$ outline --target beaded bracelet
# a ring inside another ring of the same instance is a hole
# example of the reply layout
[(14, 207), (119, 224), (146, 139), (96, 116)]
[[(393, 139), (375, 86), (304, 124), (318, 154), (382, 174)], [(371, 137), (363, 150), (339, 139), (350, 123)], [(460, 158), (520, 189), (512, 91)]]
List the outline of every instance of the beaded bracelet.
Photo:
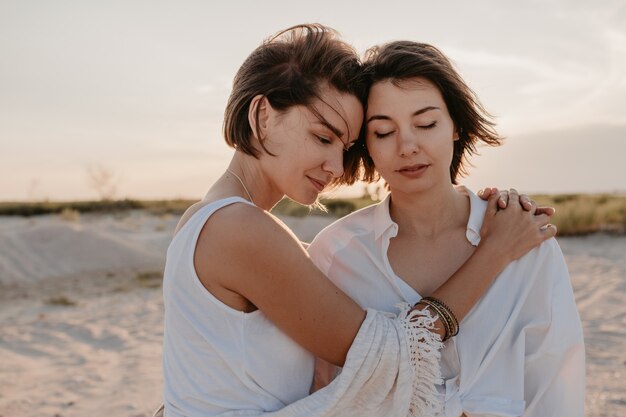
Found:
[(452, 330), (449, 322), (446, 320), (445, 315), (435, 304), (428, 301), (422, 299), (415, 305), (422, 304), (431, 309), (436, 316), (442, 323), (444, 327), (444, 334), (441, 341), (446, 341), (450, 336)]
[(445, 341), (454, 336), (458, 334), (459, 328), (458, 322), (455, 316), (451, 310), (444, 303), (437, 299), (432, 297), (424, 297), (416, 304), (424, 304), (432, 309), (439, 317), (444, 326), (445, 333), (442, 340)]
[(429, 301), (435, 304), (446, 312), (446, 319), (450, 321), (451, 327), (451, 333), (450, 337), (457, 336), (459, 329), (459, 324), (457, 319), (452, 310), (444, 303), (440, 300), (436, 298), (432, 297), (424, 297)]
[(451, 320), (448, 314), (438, 305), (429, 300), (422, 300), (419, 302), (426, 305), (434, 311), (444, 326), (445, 333), (442, 339), (444, 341), (448, 340), (451, 336), (453, 332), (453, 325)]

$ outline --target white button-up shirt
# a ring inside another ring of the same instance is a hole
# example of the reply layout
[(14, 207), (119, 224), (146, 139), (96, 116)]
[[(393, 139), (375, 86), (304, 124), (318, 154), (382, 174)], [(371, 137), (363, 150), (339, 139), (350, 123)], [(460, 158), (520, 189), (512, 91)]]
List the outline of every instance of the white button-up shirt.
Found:
[[(445, 399), (444, 416), (457, 417), (464, 413), (468, 416), (582, 417), (584, 413), (585, 387), (585, 360), (582, 330), (566, 265), (556, 239), (550, 239), (506, 267), (483, 297), (461, 323), (459, 334), (447, 342), (442, 355), (442, 367), (445, 383), (440, 392)], [(382, 202), (353, 213), (325, 228), (310, 245), (309, 252), (313, 260), (334, 283), (363, 307), (393, 312), (398, 302), (416, 303), (422, 296), (394, 273), (387, 256), (390, 239), (397, 235), (398, 228), (389, 215), (389, 197)], [(470, 244), (477, 245), (487, 203), (466, 189), (471, 207), (466, 236)]]

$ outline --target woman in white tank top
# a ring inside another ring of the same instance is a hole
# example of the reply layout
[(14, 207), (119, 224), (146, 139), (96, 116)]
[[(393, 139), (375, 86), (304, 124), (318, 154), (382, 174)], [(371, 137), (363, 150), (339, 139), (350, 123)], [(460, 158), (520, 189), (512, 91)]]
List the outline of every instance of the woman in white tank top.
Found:
[[(267, 40), (248, 57), (236, 75), (225, 113), (224, 138), (236, 151), (226, 172), (211, 186), (204, 200), (191, 207), (184, 215), (168, 250), (164, 281), (165, 319), (163, 362), (165, 416), (261, 415), (292, 416), (328, 416), (435, 415), (439, 407), (435, 386), (440, 381), (438, 358), (442, 338), (447, 338), (505, 265), (553, 235), (553, 229), (542, 229), (546, 222), (522, 215), (519, 210), (496, 211), (498, 193), (490, 193), (480, 245), (466, 263), (431, 295), (442, 304), (405, 306), (397, 317), (362, 308), (336, 287), (315, 266), (294, 234), (268, 211), (285, 196), (305, 205), (316, 204), (319, 193), (342, 176), (344, 155), (358, 137), (362, 122), (365, 93), (360, 77), (360, 63), (352, 47), (338, 39), (335, 32), (318, 24), (291, 28)], [(314, 355), (345, 369), (331, 385), (309, 396)]]

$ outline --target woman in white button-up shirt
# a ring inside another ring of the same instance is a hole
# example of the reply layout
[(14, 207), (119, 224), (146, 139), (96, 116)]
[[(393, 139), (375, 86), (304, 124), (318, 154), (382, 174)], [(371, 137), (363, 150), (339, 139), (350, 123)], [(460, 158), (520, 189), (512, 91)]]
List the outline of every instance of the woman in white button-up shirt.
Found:
[[(369, 181), (382, 177), (388, 184), (390, 195), (382, 202), (347, 216), (322, 231), (308, 248), (313, 260), (334, 283), (362, 306), (391, 311), (398, 302), (414, 303), (433, 292), (472, 255), (478, 245), (486, 206), (475, 194), (455, 184), (477, 144), (499, 145), (501, 141), (488, 114), (443, 54), (431, 45), (400, 41), (370, 50), (365, 66), (370, 88), (360, 151), (349, 163), (343, 179), (348, 184), (360, 176)], [(465, 318), (458, 336), (447, 342), (442, 354), (442, 370), (445, 381), (440, 393), (445, 400), (444, 416), (502, 416), (565, 417), (584, 416), (584, 348), (582, 331), (566, 266), (556, 239), (550, 239), (520, 259), (509, 264), (481, 300)]]
[[(165, 324), (163, 357), (165, 417), (204, 417), (214, 415), (308, 417), (345, 416), (429, 416), (440, 407), (435, 385), (439, 378), (440, 319), (431, 316), (429, 307), (406, 305), (405, 312), (392, 319), (387, 313), (364, 309), (335, 287), (316, 267), (292, 232), (268, 212), (285, 195), (303, 204), (313, 204), (327, 184), (343, 174), (343, 154), (357, 138), (363, 121), (359, 58), (332, 30), (319, 25), (303, 25), (280, 32), (255, 49), (238, 71), (226, 109), (224, 127), (226, 142), (236, 149), (228, 169), (210, 188), (205, 198), (185, 213), (167, 253), (164, 281)], [(517, 201), (503, 213), (496, 212), (496, 198), (491, 197), (485, 221), (484, 239), (474, 255), (434, 293), (462, 319), (503, 267), (554, 234), (554, 229), (541, 230), (548, 216), (534, 217), (522, 211)], [(313, 373), (313, 354), (343, 367), (344, 371), (329, 387), (308, 396)]]
[[(314, 204), (324, 187), (343, 173), (343, 154), (357, 138), (363, 121), (359, 59), (355, 52), (331, 30), (319, 25), (303, 25), (280, 32), (255, 49), (237, 72), (225, 113), (224, 138), (235, 150), (228, 169), (210, 188), (205, 198), (186, 212), (168, 249), (164, 278), (165, 330), (163, 356), (165, 417), (204, 417), (213, 415), (310, 417), (343, 416), (430, 416), (440, 407), (435, 385), (439, 378), (439, 350), (444, 332), (429, 307), (406, 305), (405, 312), (392, 318), (387, 313), (364, 309), (335, 287), (316, 267), (292, 232), (268, 212), (285, 195), (303, 204)], [(520, 209), (518, 201), (503, 213), (496, 212), (496, 198), (489, 198), (485, 237), (475, 254), (435, 294), (462, 319), (503, 267), (554, 234), (554, 229), (542, 230), (548, 216), (534, 217)], [(309, 396), (314, 355), (343, 366), (344, 372), (332, 385)]]

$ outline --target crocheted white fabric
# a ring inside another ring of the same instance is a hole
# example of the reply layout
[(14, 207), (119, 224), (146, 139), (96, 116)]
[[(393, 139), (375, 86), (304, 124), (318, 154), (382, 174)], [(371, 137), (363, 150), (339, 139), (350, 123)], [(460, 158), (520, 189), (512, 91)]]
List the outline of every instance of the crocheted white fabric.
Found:
[(401, 304), (398, 317), (373, 310), (367, 310), (367, 315), (351, 347), (342, 371), (334, 381), (324, 388), (280, 410), (272, 412), (260, 412), (256, 410), (242, 410), (226, 412), (222, 416), (268, 417), (346, 417), (353, 416), (364, 417), (397, 416), (428, 417), (436, 415), (441, 409), (441, 403), (435, 386), (442, 383), (439, 362), (442, 344), (439, 336), (428, 330), (432, 328), (436, 319), (428, 311), (414, 310), (407, 315), (411, 308), (410, 304)]

